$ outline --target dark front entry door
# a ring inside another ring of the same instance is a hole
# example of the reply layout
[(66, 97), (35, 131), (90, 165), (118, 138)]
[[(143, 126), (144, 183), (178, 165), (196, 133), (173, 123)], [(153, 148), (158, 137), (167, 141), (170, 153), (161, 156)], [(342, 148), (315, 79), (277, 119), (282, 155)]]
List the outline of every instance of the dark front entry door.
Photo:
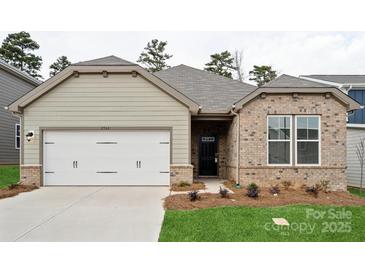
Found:
[(201, 136), (200, 139), (199, 160), (199, 175), (206, 176), (216, 176), (217, 174), (217, 138), (214, 136)]

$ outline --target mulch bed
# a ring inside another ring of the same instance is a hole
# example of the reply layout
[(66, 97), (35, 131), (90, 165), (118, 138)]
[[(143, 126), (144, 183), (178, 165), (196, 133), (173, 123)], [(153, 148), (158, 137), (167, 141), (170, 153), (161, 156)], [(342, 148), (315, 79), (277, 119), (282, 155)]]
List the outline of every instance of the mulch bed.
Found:
[(38, 189), (38, 187), (33, 185), (28, 185), (16, 184), (18, 185), (13, 185), (6, 188), (0, 189), (0, 199), (2, 199), (18, 195), (19, 193), (32, 191), (33, 190)]
[(320, 192), (317, 197), (307, 193), (302, 189), (291, 189), (285, 190), (281, 188), (281, 192), (276, 197), (269, 192), (269, 188), (261, 188), (259, 197), (255, 199), (246, 196), (246, 188), (242, 186), (242, 189), (229, 188), (236, 193), (229, 195), (229, 198), (221, 198), (220, 194), (204, 193), (200, 194), (200, 199), (196, 201), (191, 202), (186, 194), (181, 194), (171, 195), (165, 198), (164, 205), (165, 209), (178, 210), (186, 210), (227, 206), (239, 206), (262, 207), (267, 207), (300, 204), (331, 205), (342, 206), (365, 206), (365, 199), (351, 194), (347, 192), (327, 192), (329, 193)]
[(170, 190), (173, 191), (177, 192), (182, 191), (189, 191), (200, 190), (205, 189), (205, 184), (203, 182), (195, 181), (197, 182), (193, 182), (191, 185), (187, 186), (178, 186), (180, 185), (176, 183), (171, 185)]

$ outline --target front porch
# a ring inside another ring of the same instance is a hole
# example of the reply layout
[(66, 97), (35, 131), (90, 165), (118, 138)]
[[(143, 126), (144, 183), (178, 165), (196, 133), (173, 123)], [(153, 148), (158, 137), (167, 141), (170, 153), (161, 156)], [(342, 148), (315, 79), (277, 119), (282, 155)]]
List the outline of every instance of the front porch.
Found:
[(191, 130), (191, 163), (193, 166), (193, 173), (194, 179), (211, 178), (224, 179), (228, 179), (228, 174), (227, 169), (232, 160), (233, 154), (232, 139), (232, 117), (228, 116), (223, 119), (215, 120), (198, 120), (192, 119)]

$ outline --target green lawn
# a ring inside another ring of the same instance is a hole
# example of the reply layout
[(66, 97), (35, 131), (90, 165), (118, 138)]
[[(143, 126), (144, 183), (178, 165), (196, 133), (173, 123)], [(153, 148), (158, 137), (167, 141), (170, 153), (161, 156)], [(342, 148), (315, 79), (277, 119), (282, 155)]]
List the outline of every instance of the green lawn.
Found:
[[(289, 206), (266, 208), (234, 207), (225, 207), (184, 211), (167, 210), (165, 216), (160, 236), (160, 241), (214, 241), (219, 242), (238, 241), (259, 241), (263, 242), (282, 241), (365, 241), (365, 207), (345, 207), (325, 206), (298, 205), (294, 206)], [(273, 225), (272, 218), (285, 217), (291, 225), (288, 226)], [(320, 214), (326, 214), (323, 216), (319, 218)]]
[(348, 191), (355, 195), (357, 195), (365, 198), (365, 189), (362, 189), (361, 193), (359, 188), (349, 187), (348, 186)]
[(3, 188), (15, 183), (17, 183), (19, 180), (19, 166), (1, 166), (0, 164), (0, 188)]

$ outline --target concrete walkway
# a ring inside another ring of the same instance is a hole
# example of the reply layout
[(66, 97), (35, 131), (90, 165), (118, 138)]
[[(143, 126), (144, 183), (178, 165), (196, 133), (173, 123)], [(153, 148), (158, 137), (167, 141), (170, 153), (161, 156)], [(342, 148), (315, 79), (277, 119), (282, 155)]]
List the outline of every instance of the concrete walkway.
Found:
[(0, 241), (157, 241), (164, 215), (162, 204), (162, 199), (170, 193), (168, 187), (46, 187), (27, 193), (22, 193), (17, 196), (0, 200)]

